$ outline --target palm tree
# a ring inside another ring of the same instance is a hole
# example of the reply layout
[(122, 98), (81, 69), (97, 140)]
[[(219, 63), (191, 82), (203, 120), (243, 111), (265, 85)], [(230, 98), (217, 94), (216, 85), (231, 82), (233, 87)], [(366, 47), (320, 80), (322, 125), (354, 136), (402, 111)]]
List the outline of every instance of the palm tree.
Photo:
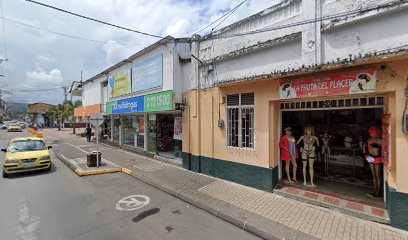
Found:
[(64, 110), (62, 114), (62, 118), (65, 119), (71, 119), (71, 123), (73, 130), (73, 134), (75, 134), (75, 124), (74, 109), (78, 107), (82, 106), (82, 102), (78, 100), (73, 103), (72, 101), (66, 100), (68, 101), (64, 101), (63, 106), (64, 104)]
[(58, 126), (58, 130), (61, 130), (61, 126), (62, 116), (63, 113), (65, 108), (63, 104), (58, 104), (57, 106), (53, 106), (50, 110), (52, 114), (53, 122), (56, 118)]

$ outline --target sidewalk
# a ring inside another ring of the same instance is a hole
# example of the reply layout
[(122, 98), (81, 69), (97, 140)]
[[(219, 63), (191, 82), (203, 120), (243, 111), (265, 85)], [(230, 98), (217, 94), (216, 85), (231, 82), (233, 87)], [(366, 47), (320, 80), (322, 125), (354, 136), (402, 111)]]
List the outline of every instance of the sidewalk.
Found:
[[(397, 240), (401, 239), (408, 240), (408, 233), (389, 226), (367, 221), (331, 210), (294, 200), (271, 193), (265, 192), (208, 176), (196, 173), (140, 155), (127, 152), (123, 150), (103, 145), (100, 149), (104, 158), (125, 169), (124, 172), (144, 182), (181, 199), (187, 202), (264, 239), (392, 239)], [(72, 159), (84, 156), (85, 152), (91, 151), (95, 148), (83, 139), (69, 134), (69, 131), (56, 131), (52, 129), (46, 129), (43, 136), (49, 144), (53, 145), (53, 149), (57, 153), (63, 152), (66, 157)]]

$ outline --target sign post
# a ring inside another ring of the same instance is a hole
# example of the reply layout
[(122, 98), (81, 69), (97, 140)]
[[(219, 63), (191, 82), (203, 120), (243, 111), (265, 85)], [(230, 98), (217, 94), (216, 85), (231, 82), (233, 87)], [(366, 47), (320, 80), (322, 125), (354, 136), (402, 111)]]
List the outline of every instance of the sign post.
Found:
[(100, 159), (99, 158), (99, 126), (102, 125), (103, 121), (104, 120), (102, 115), (100, 114), (93, 114), (90, 118), (90, 123), (95, 127), (96, 141), (96, 150), (97, 154), (96, 158), (97, 162), (97, 168), (99, 168)]

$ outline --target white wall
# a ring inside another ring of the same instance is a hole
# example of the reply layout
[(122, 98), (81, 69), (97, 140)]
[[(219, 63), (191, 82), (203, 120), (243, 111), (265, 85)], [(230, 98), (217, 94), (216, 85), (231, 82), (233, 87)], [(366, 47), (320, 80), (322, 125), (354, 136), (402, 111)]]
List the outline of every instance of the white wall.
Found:
[(150, 90), (142, 91), (134, 93), (131, 93), (127, 95), (119, 96), (115, 98), (111, 98), (108, 95), (110, 101), (139, 96), (145, 95), (158, 92), (165, 91), (173, 89), (173, 65), (174, 57), (172, 52), (170, 52), (174, 45), (170, 44), (167, 46), (160, 46), (145, 54), (133, 60), (132, 59), (132, 63), (128, 63), (116, 69), (109, 72), (109, 76), (112, 76), (116, 74), (120, 73), (124, 71), (130, 71), (131, 67), (136, 64), (140, 63), (158, 54), (163, 53), (163, 84), (161, 88)]
[[(106, 106), (106, 102), (144, 95), (169, 90), (173, 90), (175, 94), (174, 101), (178, 102), (182, 102), (181, 94), (182, 94), (185, 83), (189, 81), (190, 75), (190, 68), (189, 70), (190, 63), (181, 63), (179, 60), (179, 52), (185, 54), (190, 52), (190, 43), (179, 43), (175, 44), (173, 40), (164, 45), (160, 45), (148, 52), (131, 60), (131, 62), (124, 64), (110, 71), (107, 76), (100, 77), (91, 82), (84, 84), (82, 96), (84, 106), (100, 103), (103, 104), (103, 110)], [(163, 84), (160, 88), (137, 92), (112, 98), (108, 92), (108, 87), (103, 87), (102, 82), (107, 81), (108, 78), (119, 73), (128, 72), (131, 77), (131, 69), (133, 65), (140, 63), (160, 53), (163, 53)]]
[(389, 15), (378, 15), (364, 20), (341, 26), (322, 32), (322, 47), (323, 61), (329, 61), (338, 58), (349, 58), (349, 54), (355, 55), (397, 47), (408, 43), (408, 10), (401, 10)]
[(101, 83), (102, 81), (106, 81), (106, 77), (99, 77), (91, 82), (87, 82), (87, 83), (83, 85), (82, 100), (82, 104), (83, 106), (87, 106), (97, 104), (101, 104), (101, 98), (102, 100), (101, 91)]
[[(191, 88), (197, 88), (199, 78), (201, 87), (210, 87), (223, 82), (249, 79), (258, 76), (299, 67), (335, 61), (339, 59), (349, 58), (349, 54), (356, 55), (380, 51), (408, 44), (408, 32), (404, 26), (408, 26), (408, 4), (391, 6), (399, 0), (290, 0), (279, 4), (224, 28), (214, 33), (212, 37), (201, 38), (199, 42), (193, 42), (191, 49), (202, 62), (192, 60), (191, 75)], [(227, 38), (224, 37), (241, 33), (289, 24), (354, 10), (371, 8), (383, 4), (389, 4), (386, 8), (357, 14), (352, 16), (340, 17), (315, 23), (304, 24), (260, 33)]]

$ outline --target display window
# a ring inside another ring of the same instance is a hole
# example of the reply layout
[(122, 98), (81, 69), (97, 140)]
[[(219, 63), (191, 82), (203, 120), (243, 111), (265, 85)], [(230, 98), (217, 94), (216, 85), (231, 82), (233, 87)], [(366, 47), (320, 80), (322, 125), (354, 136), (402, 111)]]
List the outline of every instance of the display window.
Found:
[(119, 116), (115, 116), (113, 117), (112, 130), (112, 141), (115, 143), (119, 144), (120, 131), (120, 127), (121, 123), (120, 118)]
[(180, 158), (182, 149), (182, 120), (181, 115), (177, 114), (152, 114), (147, 118), (149, 119), (148, 126), (148, 151), (167, 158)]
[[(281, 103), (281, 121), (282, 137), (280, 146), (281, 156), (289, 155), (281, 162), (282, 178), (286, 181), (295, 182), (303, 187), (307, 187), (344, 196), (376, 202), (383, 202), (383, 179), (382, 142), (381, 138), (384, 99), (381, 95), (371, 97), (364, 97), (344, 99), (334, 99), (315, 101), (313, 100)], [(295, 164), (291, 163), (291, 156), (295, 158)], [(293, 139), (293, 144), (288, 143), (288, 139)], [(292, 144), (294, 151), (290, 151)], [(288, 144), (282, 144), (286, 140)], [(296, 165), (297, 169), (293, 170)]]
[(122, 125), (123, 129), (122, 131), (123, 135), (122, 142), (123, 145), (131, 146), (135, 146), (135, 139), (136, 129), (134, 124), (137, 123), (136, 120), (136, 116), (128, 116), (126, 115), (122, 117)]
[(102, 126), (102, 139), (107, 140), (111, 140), (111, 128), (112, 130), (111, 123), (111, 116), (104, 116), (104, 120)]
[(144, 139), (145, 133), (144, 116), (142, 115), (137, 115), (139, 116), (135, 116), (135, 122), (133, 123), (136, 129), (135, 128), (136, 134), (136, 147), (143, 149), (144, 149)]

